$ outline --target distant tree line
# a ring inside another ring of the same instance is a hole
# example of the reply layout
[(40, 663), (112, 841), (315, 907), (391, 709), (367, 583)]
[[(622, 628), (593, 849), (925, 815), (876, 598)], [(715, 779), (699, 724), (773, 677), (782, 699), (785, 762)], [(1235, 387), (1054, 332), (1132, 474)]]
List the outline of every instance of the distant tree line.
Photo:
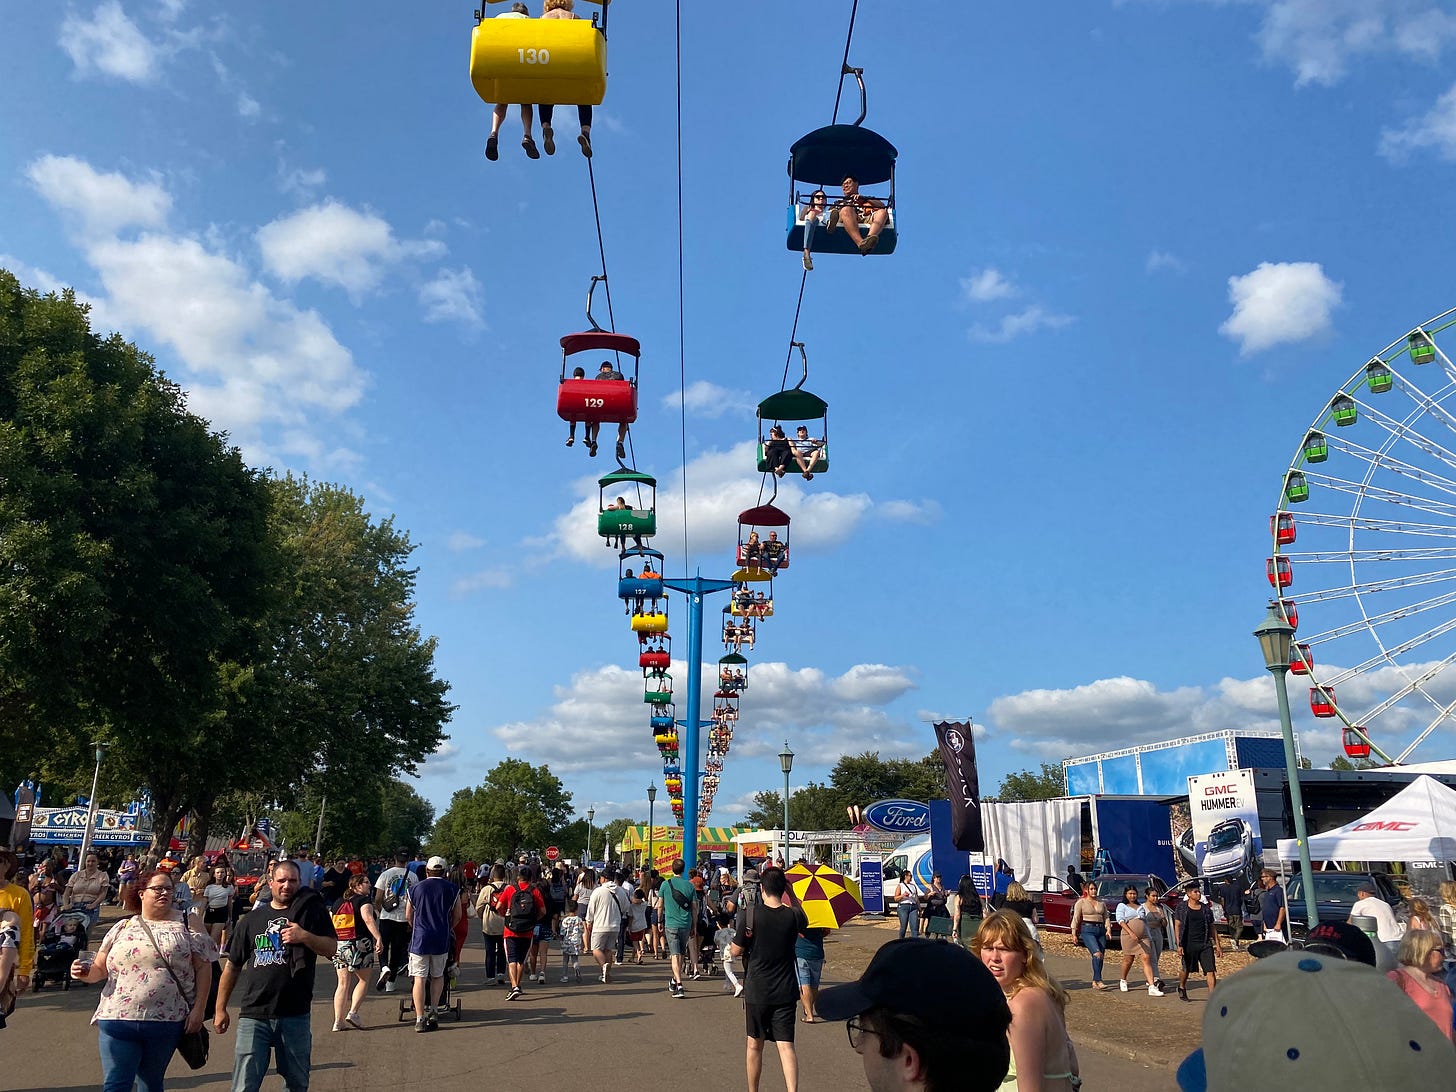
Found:
[(108, 744), (100, 796), (115, 801), (147, 794), (159, 845), (179, 818), (191, 813), (193, 845), (201, 845), (218, 820), (238, 821), (248, 810), (285, 811), (328, 796), (341, 846), (348, 824), (366, 822), (373, 800), (397, 799), (396, 774), (409, 773), (442, 742), (453, 709), (434, 667), (435, 642), (414, 625), (412, 544), (390, 519), (375, 520), (347, 487), (249, 468), (234, 445), (186, 408), (184, 392), (156, 369), (153, 359), (117, 334), (100, 338), (71, 291), (41, 295), (0, 269), (0, 777), (41, 779), (53, 804), (89, 787), (95, 740)]

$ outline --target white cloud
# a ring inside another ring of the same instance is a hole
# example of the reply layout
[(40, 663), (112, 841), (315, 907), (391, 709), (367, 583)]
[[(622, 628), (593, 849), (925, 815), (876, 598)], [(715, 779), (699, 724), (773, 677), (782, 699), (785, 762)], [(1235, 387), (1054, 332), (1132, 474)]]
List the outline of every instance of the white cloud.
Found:
[(1429, 0), (1258, 0), (1266, 9), (1257, 37), (1266, 60), (1287, 65), (1295, 74), (1296, 87), (1311, 84), (1330, 86), (1344, 78), (1355, 61), (1368, 57), (1402, 57), (1433, 63), (1456, 37), (1456, 16)]
[(283, 454), (303, 455), (321, 468), (334, 469), (358, 465), (355, 453), (325, 445), (316, 433), (317, 416), (339, 414), (359, 402), (367, 380), (319, 314), (274, 295), (237, 260), (222, 252), (217, 244), (158, 229), (123, 238), (124, 228), (163, 228), (172, 198), (155, 183), (132, 183), (117, 174), (103, 174), (79, 159), (46, 157), (31, 163), (26, 173), (39, 193), (74, 225), (74, 238), (105, 289), (93, 322), (100, 333), (119, 328), (127, 337), (146, 337), (171, 349), (184, 368), (190, 408), (230, 434), (255, 464), (272, 463), (274, 445)]
[(1145, 271), (1149, 273), (1168, 271), (1179, 273), (1184, 272), (1186, 268), (1185, 263), (1173, 253), (1154, 248), (1148, 255), (1145, 264)]
[(100, 173), (78, 158), (46, 155), (27, 166), (26, 175), (37, 192), (51, 205), (79, 223), (87, 235), (109, 235), (133, 227), (159, 227), (164, 225), (171, 207), (171, 197), (158, 181), (134, 182), (116, 172)]
[(923, 499), (919, 501), (899, 500), (890, 500), (877, 503), (872, 511), (876, 519), (897, 523), (909, 523), (926, 526), (938, 523), (943, 514), (942, 506), (933, 499)]
[(477, 549), (484, 545), (486, 540), (468, 532), (462, 531), (455, 531), (450, 534), (446, 541), (447, 548), (453, 552), (463, 552)]
[(484, 325), (482, 314), (482, 285), (467, 266), (456, 269), (443, 269), (431, 280), (420, 286), (418, 296), (423, 309), (425, 321), (433, 323), (446, 322), (458, 322), (468, 327), (477, 328)]
[(492, 589), (503, 589), (511, 586), (515, 580), (513, 574), (507, 570), (495, 568), (479, 571), (453, 581), (450, 590), (452, 598), (459, 599), (465, 598), (477, 592)]
[[(798, 753), (814, 755), (817, 763), (831, 765), (841, 755), (876, 750), (887, 756), (921, 757), (931, 749), (926, 729), (889, 715), (882, 707), (916, 686), (904, 669), (875, 665), (859, 665), (834, 678), (815, 668), (792, 669), (780, 661), (753, 665), (741, 705), (745, 719), (751, 714), (754, 731), (737, 734), (725, 763), (724, 789), (731, 785), (735, 759), (776, 755), (784, 732), (792, 731)], [(659, 761), (647, 723), (648, 707), (642, 703), (642, 676), (638, 669), (609, 665), (576, 673), (568, 685), (555, 688), (555, 701), (539, 719), (504, 724), (492, 732), (513, 754), (524, 755), (559, 772), (629, 770)], [(675, 660), (672, 671), (684, 688), (685, 665)], [(705, 666), (705, 684), (715, 666)]]
[(1319, 262), (1272, 263), (1264, 262), (1247, 275), (1229, 277), (1229, 298), (1234, 307), (1232, 315), (1218, 328), (1223, 335), (1239, 343), (1241, 355), (1247, 356), (1280, 344), (1302, 341), (1326, 332), (1331, 326), (1332, 311), (1342, 303), (1342, 286), (1325, 275)]
[(1017, 289), (999, 270), (989, 267), (959, 281), (963, 298), (967, 302), (979, 303), (1008, 298), (1017, 295)]
[(239, 116), (250, 120), (259, 117), (262, 109), (258, 101), (245, 92), (239, 92), (237, 100), (237, 109)]
[(1004, 344), (1024, 335), (1043, 330), (1061, 329), (1075, 321), (1074, 316), (1051, 312), (1039, 304), (1033, 304), (1019, 312), (1003, 317), (995, 327), (988, 327), (978, 322), (969, 331), (970, 339), (979, 342), (993, 344)]
[(1436, 102), (1426, 114), (1397, 129), (1388, 129), (1381, 132), (1380, 153), (1394, 162), (1404, 161), (1413, 153), (1423, 150), (1432, 150), (1442, 159), (1456, 162), (1456, 85), (1452, 85)]
[(327, 172), (322, 168), (288, 168), (281, 160), (278, 167), (279, 188), (282, 192), (308, 198), (312, 197), (313, 191), (324, 185), (327, 179)]
[(104, 0), (89, 17), (74, 11), (67, 14), (60, 27), (59, 44), (73, 62), (77, 76), (86, 76), (93, 72), (135, 83), (149, 83), (158, 78), (161, 52), (127, 16), (118, 0)]
[[(1215, 731), (1278, 731), (1280, 727), (1273, 677), (1263, 672), (1248, 679), (1225, 677), (1212, 687), (1187, 686), (1165, 691), (1144, 680), (1120, 676), (1066, 689), (1035, 689), (994, 699), (985, 716), (997, 737), (1009, 738), (1012, 749), (1046, 759), (1063, 759)], [(1326, 766), (1341, 750), (1341, 721), (1312, 717), (1306, 695), (1306, 679), (1289, 677), (1289, 698), (1301, 752), (1318, 766)], [(1406, 684), (1401, 668), (1383, 668), (1348, 679), (1336, 687), (1339, 705), (1357, 720)], [(1395, 755), (1435, 714), (1435, 710), (1408, 697), (1370, 722), (1374, 740)], [(1456, 672), (1446, 671), (1429, 685), (1430, 694), (1442, 706), (1456, 700)], [(1403, 669), (1415, 677), (1436, 665), (1412, 664)], [(1456, 734), (1447, 726), (1446, 743), (1427, 746), (1436, 756)], [(1327, 664), (1322, 668), (1335, 678), (1341, 669)]]
[(752, 409), (754, 404), (747, 392), (727, 389), (706, 380), (698, 380), (688, 386), (685, 391), (675, 390), (663, 397), (662, 404), (665, 410), (677, 410), (680, 400), (688, 412), (704, 418), (716, 418), (729, 413), (739, 413)]
[(344, 288), (355, 300), (378, 287), (388, 266), (410, 259), (441, 257), (445, 252), (444, 244), (431, 240), (410, 241), (397, 239), (389, 223), (374, 213), (356, 210), (332, 199), (270, 222), (257, 231), (256, 238), (266, 270), (291, 285), (307, 277)]

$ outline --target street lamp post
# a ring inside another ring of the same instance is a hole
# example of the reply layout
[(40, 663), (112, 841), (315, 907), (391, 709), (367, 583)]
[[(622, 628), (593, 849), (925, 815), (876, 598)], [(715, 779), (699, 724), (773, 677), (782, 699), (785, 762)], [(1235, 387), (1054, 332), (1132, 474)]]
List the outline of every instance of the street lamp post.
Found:
[(1267, 668), (1274, 677), (1283, 741), (1290, 801), (1299, 855), (1301, 882), (1306, 910), (1307, 929), (1312, 929), (1320, 922), (1313, 883), (1313, 870), (1311, 862), (1287, 690), (1287, 674), (1289, 670), (1291, 639), (1295, 629), (1280, 613), (1274, 601), (1270, 601), (1268, 614), (1254, 633), (1260, 644)]
[(79, 866), (84, 867), (86, 856), (91, 846), (98, 810), (97, 794), (99, 779), (99, 769), (107, 751), (107, 745), (98, 741), (95, 745), (95, 768), (89, 801), (87, 821), (80, 853)]
[(648, 854), (644, 868), (651, 868), (654, 859), (653, 854), (654, 813), (657, 788), (654, 782), (649, 785), (647, 792), (649, 803), (649, 831)]
[(586, 853), (586, 867), (590, 867), (591, 856), (590, 851), (590, 842), (595, 812), (593, 806), (588, 809), (587, 815), (588, 823)]
[(783, 805), (784, 816), (783, 820), (784, 842), (783, 860), (786, 867), (789, 863), (789, 811), (790, 775), (795, 755), (786, 741), (784, 748), (778, 755), (784, 777), (785, 787)]

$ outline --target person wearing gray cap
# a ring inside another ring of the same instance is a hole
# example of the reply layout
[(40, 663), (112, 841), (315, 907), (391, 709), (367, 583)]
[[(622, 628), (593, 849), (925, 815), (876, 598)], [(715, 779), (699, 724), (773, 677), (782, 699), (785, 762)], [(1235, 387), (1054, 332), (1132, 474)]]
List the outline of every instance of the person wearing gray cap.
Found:
[(1009, 1068), (1010, 1050), (1007, 1034), (1012, 1014), (1000, 986), (981, 961), (963, 948), (921, 938), (891, 940), (880, 948), (858, 981), (825, 989), (818, 995), (819, 1016), (830, 1021), (846, 1020), (849, 1045), (861, 1055), (870, 1092), (991, 1092), (1000, 1086)]

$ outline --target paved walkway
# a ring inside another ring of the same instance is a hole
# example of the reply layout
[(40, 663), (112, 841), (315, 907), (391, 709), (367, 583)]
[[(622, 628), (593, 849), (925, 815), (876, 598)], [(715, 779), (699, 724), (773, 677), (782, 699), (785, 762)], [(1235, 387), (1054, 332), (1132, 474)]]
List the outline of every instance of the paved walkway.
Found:
[[(688, 982), (686, 1000), (673, 1000), (666, 991), (666, 963), (614, 967), (612, 984), (604, 986), (584, 968), (582, 984), (562, 984), (556, 958), (547, 984), (529, 987), (523, 1000), (506, 1004), (504, 988), (484, 986), (481, 949), (475, 937), (467, 948), (458, 994), (465, 1010), (460, 1024), (447, 1019), (436, 1033), (416, 1034), (412, 1020), (399, 1021), (399, 994), (372, 994), (363, 1009), (364, 1031), (330, 1032), (333, 968), (320, 966), (314, 1015), (313, 1090), (377, 1088), (438, 1090), (508, 1074), (530, 1080), (544, 1063), (580, 1078), (613, 1058), (612, 1073), (642, 1072), (649, 1082), (671, 1056), (699, 1089), (742, 1089), (744, 1044), (741, 1005), (722, 989), (721, 979)], [(95, 1033), (88, 1025), (99, 987), (49, 988), (26, 996), (0, 1039), (0, 1088), (52, 1092), (93, 1092), (101, 1080)], [(859, 1057), (847, 1045), (843, 1024), (800, 1025), (797, 1032), (803, 1091), (857, 1092), (867, 1087)], [(1167, 1092), (1172, 1071), (1165, 1058), (1130, 1060), (1117, 1043), (1079, 1042), (1084, 1078), (1090, 1087), (1117, 1087), (1120, 1092)], [(845, 929), (831, 937), (825, 983), (855, 978), (878, 945), (895, 934), (885, 923), (869, 923)], [(218, 1090), (229, 1087), (234, 1036), (213, 1036), (212, 1059), (202, 1071), (189, 1071), (180, 1059), (173, 1059), (168, 1088)], [(784, 1089), (773, 1052), (765, 1060), (764, 1092)], [(1130, 1005), (1142, 1006), (1133, 995), (1118, 995), (1124, 1021)], [(1078, 990), (1071, 1014), (1087, 1006), (1091, 993)], [(270, 1075), (264, 1088), (282, 1089), (281, 1080)]]

